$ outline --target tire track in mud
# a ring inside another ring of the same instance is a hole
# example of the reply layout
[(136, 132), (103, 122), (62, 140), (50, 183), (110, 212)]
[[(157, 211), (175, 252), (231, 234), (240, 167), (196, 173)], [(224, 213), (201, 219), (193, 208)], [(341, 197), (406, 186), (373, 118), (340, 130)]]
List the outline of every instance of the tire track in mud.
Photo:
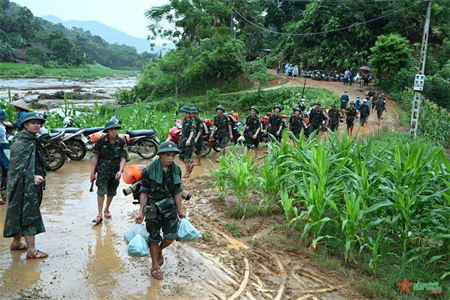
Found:
[(299, 257), (291, 253), (281, 252), (277, 250), (267, 251), (254, 246), (248, 245), (234, 238), (225, 231), (224, 224), (228, 218), (219, 206), (225, 206), (218, 199), (217, 191), (208, 189), (195, 192), (197, 186), (204, 183), (202, 178), (195, 178), (182, 184), (194, 194), (192, 200), (185, 204), (192, 213), (191, 220), (195, 227), (204, 232), (206, 231), (214, 237), (214, 241), (203, 241), (195, 245), (202, 253), (209, 253), (217, 257), (216, 263), (222, 271), (228, 274), (229, 278), (220, 282), (214, 281), (206, 281), (198, 283), (204, 288), (212, 292), (208, 299), (232, 300), (239, 299), (269, 299), (273, 300), (290, 299), (315, 299), (320, 300), (331, 299), (335, 300), (348, 299), (360, 299), (364, 298), (345, 288), (342, 281), (338, 278), (325, 275), (308, 263), (307, 257)]

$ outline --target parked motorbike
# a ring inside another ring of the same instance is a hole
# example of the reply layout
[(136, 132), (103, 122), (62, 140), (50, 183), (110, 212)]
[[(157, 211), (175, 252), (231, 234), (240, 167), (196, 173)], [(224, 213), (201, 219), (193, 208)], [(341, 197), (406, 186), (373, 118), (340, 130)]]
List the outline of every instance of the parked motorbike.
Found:
[(42, 145), (45, 159), (51, 170), (55, 171), (59, 169), (64, 165), (66, 158), (65, 152), (63, 150), (59, 145), (64, 137), (64, 131), (57, 133), (50, 133), (51, 140), (47, 143)]
[(61, 141), (60, 146), (64, 151), (64, 152), (70, 159), (78, 161), (83, 159), (86, 154), (86, 148), (84, 143), (81, 139), (84, 133), (85, 129), (75, 128), (71, 128), (73, 125), (73, 117), (66, 117), (63, 121), (65, 128), (52, 129), (51, 133), (65, 132), (64, 138)]

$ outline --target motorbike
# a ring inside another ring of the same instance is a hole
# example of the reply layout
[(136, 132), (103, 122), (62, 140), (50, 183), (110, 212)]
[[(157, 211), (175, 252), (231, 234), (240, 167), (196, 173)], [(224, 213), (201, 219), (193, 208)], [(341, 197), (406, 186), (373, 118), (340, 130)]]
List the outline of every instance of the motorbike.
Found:
[(81, 138), (86, 130), (78, 128), (72, 128), (73, 124), (73, 117), (67, 117), (63, 120), (64, 128), (51, 129), (51, 133), (65, 132), (64, 138), (62, 140), (60, 146), (64, 151), (67, 157), (68, 157), (72, 160), (78, 161), (83, 159), (86, 154), (86, 148), (84, 143)]
[(43, 149), (44, 157), (51, 170), (55, 171), (59, 169), (64, 165), (66, 158), (65, 152), (63, 150), (59, 145), (64, 137), (64, 131), (56, 133), (50, 133), (49, 135), (51, 139), (48, 143), (42, 145)]
[[(181, 137), (182, 125), (182, 121), (178, 119), (175, 119), (176, 125), (177, 126), (175, 126), (169, 130), (169, 135), (167, 139), (167, 141), (171, 141), (178, 145), (179, 145)], [(202, 148), (202, 153), (201, 153), (203, 157), (207, 156), (210, 153), (212, 145), (209, 142), (210, 132), (210, 128), (202, 121), (205, 125), (207, 129), (207, 134), (203, 135), (202, 143), (203, 141)]]

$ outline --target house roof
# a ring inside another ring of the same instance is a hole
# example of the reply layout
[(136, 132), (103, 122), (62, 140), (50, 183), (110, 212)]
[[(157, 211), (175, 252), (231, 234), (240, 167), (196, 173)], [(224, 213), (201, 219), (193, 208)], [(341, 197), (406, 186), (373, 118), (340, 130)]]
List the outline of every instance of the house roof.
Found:
[(27, 60), (27, 57), (25, 53), (21, 51), (10, 51), (11, 55), (15, 58), (21, 60)]
[(25, 43), (20, 49), (32, 47), (38, 47), (42, 49), (48, 55), (54, 55), (55, 53), (46, 47), (44, 46), (40, 43)]

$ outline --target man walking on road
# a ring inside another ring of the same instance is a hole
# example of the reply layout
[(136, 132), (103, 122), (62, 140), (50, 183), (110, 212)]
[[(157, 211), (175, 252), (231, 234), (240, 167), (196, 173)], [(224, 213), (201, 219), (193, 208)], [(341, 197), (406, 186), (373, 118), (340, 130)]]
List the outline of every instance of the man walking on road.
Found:
[(321, 106), (320, 102), (316, 102), (318, 103), (315, 103), (315, 107), (312, 111), (311, 109), (310, 118), (311, 129), (310, 133), (312, 133), (315, 131), (317, 131), (317, 135), (319, 134), (319, 130), (322, 126), (324, 115), (323, 110), (319, 107)]
[[(210, 137), (210, 142), (213, 139), (215, 131), (217, 130), (217, 134), (219, 146), (221, 149), (221, 155), (225, 157), (225, 149), (229, 141), (229, 140), (233, 140), (232, 132), (231, 123), (228, 117), (224, 115), (224, 106), (220, 105), (216, 107), (216, 112), (218, 113), (214, 118), (212, 131)], [(220, 162), (220, 160), (216, 158), (216, 162)]]
[(363, 127), (370, 114), (370, 108), (367, 103), (367, 99), (363, 99), (363, 103), (360, 107), (360, 125)]
[(195, 121), (191, 115), (191, 108), (188, 106), (183, 106), (180, 110), (184, 118), (182, 126), (181, 138), (180, 143), (180, 150), (179, 159), (185, 163), (186, 172), (181, 178), (188, 178), (192, 171), (193, 167), (191, 163), (192, 154), (194, 152), (196, 129), (197, 126)]
[(344, 90), (344, 95), (342, 95), (340, 99), (341, 103), (340, 109), (348, 110), (347, 109), (347, 105), (349, 101), (349, 97), (346, 90), (345, 92)]
[(347, 131), (348, 136), (352, 136), (352, 132), (354, 125), (355, 117), (357, 116), (357, 112), (355, 108), (354, 101), (351, 101), (350, 104), (350, 108), (348, 109), (348, 113), (346, 117)]
[(330, 110), (328, 112), (328, 117), (329, 117), (328, 121), (330, 130), (334, 132), (338, 130), (339, 125), (340, 113), (336, 108), (336, 104), (332, 102)]
[(380, 120), (382, 117), (383, 111), (387, 110), (386, 109), (385, 103), (381, 97), (379, 98), (378, 98), (375, 104), (375, 108), (377, 112), (378, 122), (379, 127), (380, 125)]

